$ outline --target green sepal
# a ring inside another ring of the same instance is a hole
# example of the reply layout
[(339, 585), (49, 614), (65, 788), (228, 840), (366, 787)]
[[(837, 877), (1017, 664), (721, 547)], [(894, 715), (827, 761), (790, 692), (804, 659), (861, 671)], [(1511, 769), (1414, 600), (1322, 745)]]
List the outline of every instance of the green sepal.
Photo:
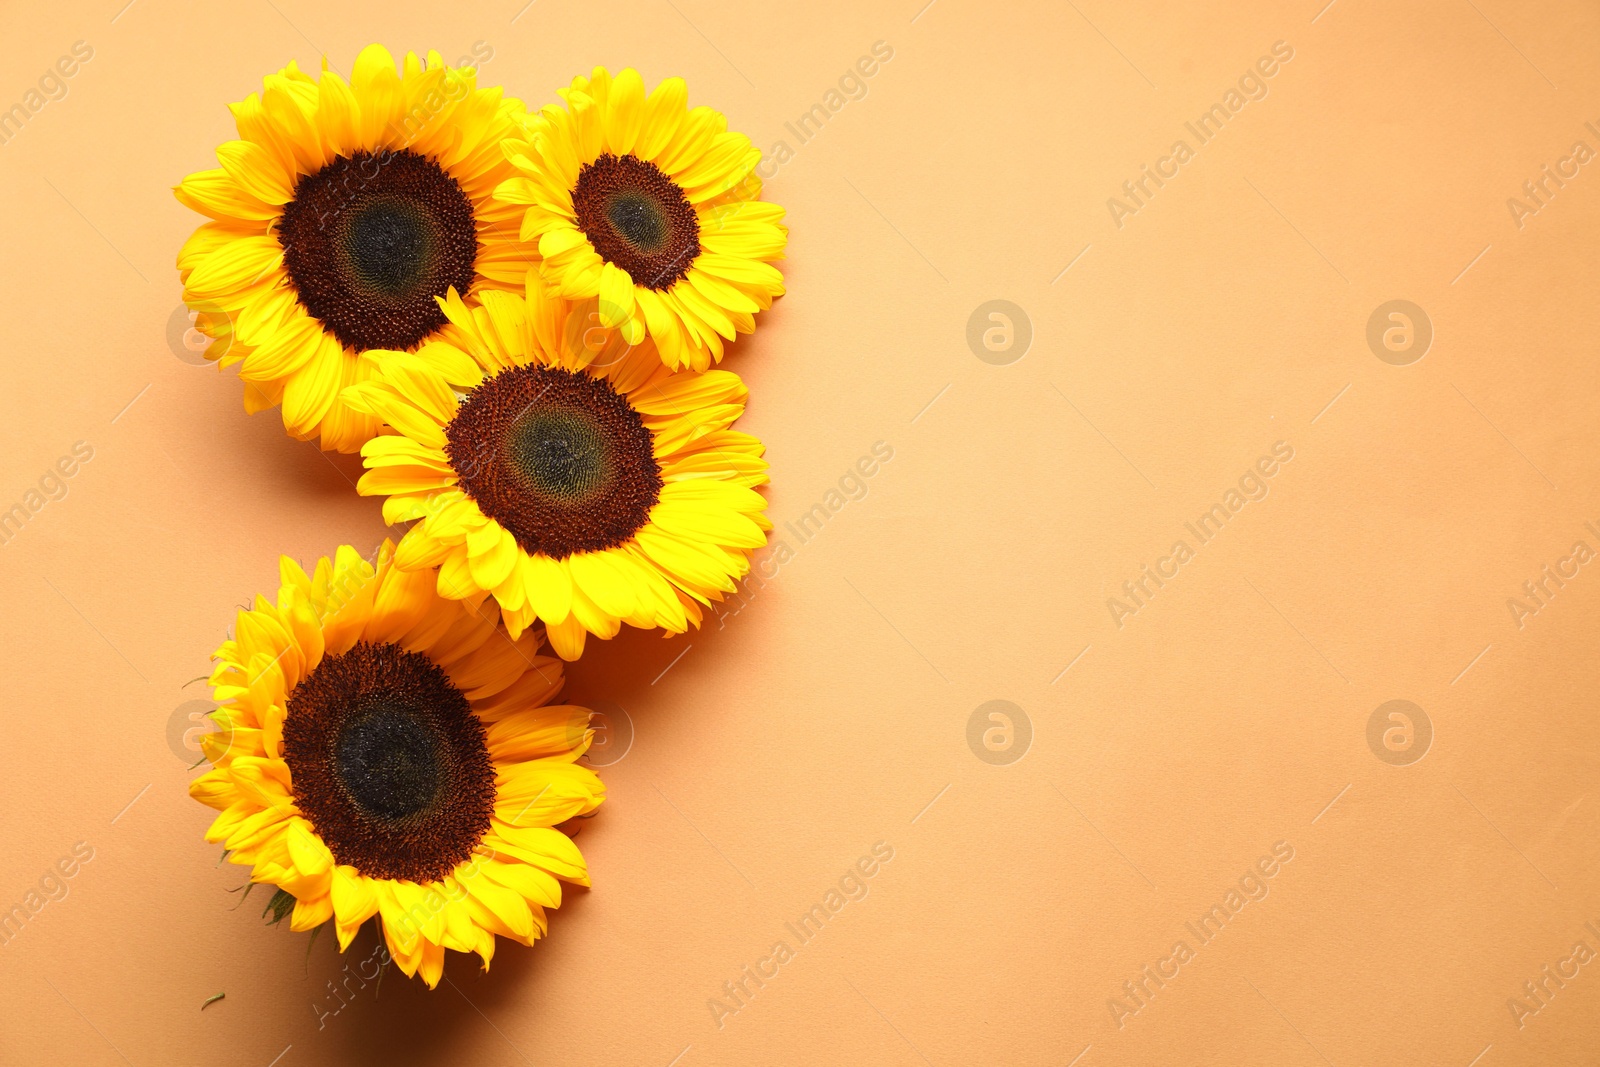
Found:
[[(294, 896), (281, 888), (277, 888), (262, 914), (268, 925), (276, 925), (282, 922), (293, 910), (297, 902)], [(266, 918), (270, 913), (271, 919)]]

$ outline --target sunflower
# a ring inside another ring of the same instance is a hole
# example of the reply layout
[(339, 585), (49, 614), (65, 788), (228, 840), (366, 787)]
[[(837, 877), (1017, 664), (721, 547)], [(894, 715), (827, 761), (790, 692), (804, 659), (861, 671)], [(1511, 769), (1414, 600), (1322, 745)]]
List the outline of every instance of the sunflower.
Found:
[(704, 370), (723, 355), (725, 341), (754, 331), (754, 315), (784, 293), (783, 278), (770, 261), (783, 257), (787, 236), (782, 207), (760, 201), (761, 180), (752, 172), (761, 155), (745, 135), (728, 131), (726, 116), (706, 106), (687, 109), (687, 87), (681, 78), (663, 80), (647, 98), (639, 72), (629, 67), (614, 78), (598, 66), (589, 77), (578, 76), (562, 94), (567, 106), (549, 105), (527, 122), (527, 143), (509, 142), (507, 152), (520, 174), (501, 183), (496, 196), (507, 204), (527, 206), (520, 230), (523, 242), (536, 241), (545, 279), (557, 296), (574, 300), (597, 298), (604, 326), (621, 328), (628, 343), (637, 344), (648, 331), (668, 367)]
[(373, 44), (360, 53), (348, 82), (325, 67), (316, 80), (292, 64), (264, 80), (264, 91), (231, 106), (240, 138), (218, 147), (221, 168), (190, 174), (174, 191), (180, 202), (209, 218), (184, 245), (177, 261), (197, 330), (232, 344), (211, 346), (220, 366), (239, 364), (246, 410), (252, 413), (281, 403), (285, 429), (298, 440), (319, 437), (322, 448), (352, 453), (377, 430), (373, 420), (339, 403), (340, 390), (363, 378), (360, 354), (371, 349), (410, 350), (446, 327), (434, 298), (454, 287), (472, 299), (484, 285), (519, 285), (534, 253), (517, 242), (517, 210), (493, 200), (494, 187), (513, 174), (502, 144), (521, 130), (526, 108), (496, 88), (478, 89), (473, 67), (449, 68), (435, 51), (424, 62), (409, 52), (398, 75), (389, 51)]
[(758, 487), (768, 480), (759, 440), (728, 428), (742, 412), (747, 388), (731, 371), (670, 371), (648, 341), (629, 346), (618, 331), (598, 326), (595, 300), (573, 305), (552, 296), (530, 269), (525, 298), (509, 292), (487, 292), (476, 309), (452, 294), (440, 303), (462, 347), (441, 340), (411, 354), (376, 354), (371, 380), (347, 390), (346, 403), (387, 423), (397, 433), (373, 438), (361, 449), (367, 469), (357, 487), (363, 495), (385, 495), (384, 516), (389, 523), (417, 520), (400, 541), (395, 563), (409, 569), (438, 567), (438, 593), (453, 599), (493, 594), (512, 636), (542, 619), (556, 654), (570, 661), (580, 656), (588, 633), (611, 639), (623, 623), (680, 633), (703, 620), (702, 608), (732, 591), (771, 528)]
[(371, 564), (346, 545), (317, 563), (311, 576), (284, 556), (276, 605), (258, 596), (253, 610), (240, 611), (232, 639), (219, 647), (213, 672), (218, 730), (201, 738), (213, 768), (190, 784), (190, 795), (220, 812), (205, 837), (226, 847), (229, 861), (251, 867), (250, 882), (274, 884), (294, 930), (310, 930), (332, 919), (342, 952), (365, 921), (377, 915), (391, 956), (408, 976), (420, 971), (430, 988), (440, 980), (445, 949), (478, 952), (488, 968), (497, 934), (528, 945), (547, 932), (546, 908), (560, 905), (560, 881), (589, 885), (584, 859), (556, 824), (596, 809), (605, 790), (593, 771), (574, 762), (590, 747), (589, 711), (549, 703), (563, 685), (560, 661), (536, 654), (541, 640), (534, 630), (513, 641), (504, 631), (493, 604), (439, 598), (433, 574), (396, 569), (393, 543), (385, 541)]

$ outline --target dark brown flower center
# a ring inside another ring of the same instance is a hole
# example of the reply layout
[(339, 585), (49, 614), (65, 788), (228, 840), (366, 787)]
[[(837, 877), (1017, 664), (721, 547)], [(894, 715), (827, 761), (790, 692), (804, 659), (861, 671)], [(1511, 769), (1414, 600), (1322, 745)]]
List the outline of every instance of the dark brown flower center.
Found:
[(582, 168), (572, 195), (577, 222), (600, 256), (627, 272), (636, 285), (663, 291), (685, 276), (700, 251), (698, 218), (685, 193), (655, 165), (631, 155), (619, 156), (607, 153)]
[(469, 857), (490, 825), (496, 792), (484, 729), (465, 697), (430, 658), (395, 645), (362, 643), (343, 654), (326, 657), (290, 694), (284, 726), (283, 755), (290, 769), (295, 801), (340, 864), (349, 864), (368, 877), (426, 882), (440, 879)]
[(473, 208), (457, 182), (434, 162), (416, 153), (403, 150), (339, 157), (314, 174), (302, 176), (279, 224), (278, 237), (285, 251), (285, 269), (304, 308), (344, 345), (356, 349), (410, 350), (447, 322), (434, 297), (445, 295), (452, 285), (464, 295), (472, 285), (478, 248)]
[(486, 515), (508, 530), (526, 552), (558, 557), (625, 544), (646, 522), (663, 484), (653, 452), (653, 437), (624, 397), (605, 380), (564, 370), (526, 366), (503, 371), (471, 390), (446, 429), (447, 453), (464, 489)]

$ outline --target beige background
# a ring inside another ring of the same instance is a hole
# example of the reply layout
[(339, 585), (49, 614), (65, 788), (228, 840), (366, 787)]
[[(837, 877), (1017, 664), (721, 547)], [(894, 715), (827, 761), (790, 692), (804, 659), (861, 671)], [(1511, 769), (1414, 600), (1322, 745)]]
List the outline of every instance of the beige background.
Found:
[[(1519, 1028), (1506, 1002), (1582, 942), (1600, 952), (1596, 691), (1600, 564), (1590, 563), (1520, 628), (1506, 601), (1581, 540), (1600, 551), (1596, 354), (1600, 162), (1591, 162), (1519, 230), (1505, 202), (1580, 140), (1600, 150), (1600, 8), (1578, 0), (1139, 2), (745, 5), (698, 0), (469, 4), (111, 1), (8, 5), (0, 20), (0, 108), (19, 100), (78, 39), (95, 54), (1, 151), (0, 505), (18, 501), (79, 440), (95, 453), (1, 552), (0, 904), (17, 902), (80, 840), (95, 856), (0, 954), (0, 1060), (7, 1064), (967, 1064), (1580, 1065), (1600, 1057), (1600, 961), (1589, 963)], [(650, 83), (675, 73), (763, 147), (794, 150), (767, 188), (792, 223), (787, 295), (727, 361), (752, 385), (746, 427), (769, 443), (772, 515), (795, 554), (740, 612), (671, 642), (635, 633), (598, 646), (573, 670), (573, 698), (623, 707), (637, 734), (625, 757), (603, 769), (611, 798), (581, 833), (596, 889), (573, 894), (535, 950), (506, 946), (489, 975), (454, 957), (437, 992), (393, 976), (334, 1015), (326, 983), (368, 953), (265, 928), (200, 835), (209, 813), (186, 796), (185, 707), (237, 604), (274, 585), (279, 551), (304, 559), (382, 536), (378, 501), (354, 496), (355, 464), (286, 439), (274, 415), (244, 416), (237, 387), (167, 340), (180, 291), (172, 258), (197, 221), (168, 192), (232, 134), (226, 108), (288, 59), (343, 68), (369, 40), (457, 56), (490, 46), (482, 77), (537, 105), (590, 64), (637, 65)], [(1105, 203), (1177, 139), (1279, 40), (1294, 58), (1120, 230)], [(1115, 626), (1105, 601), (1160, 558), (1278, 440), (1295, 457), (1134, 616)], [(895, 858), (720, 1029), (708, 1005), (880, 840)], [(1432, 750), (1408, 767), (1381, 762), (1365, 740), (1368, 717), (1390, 699), (1415, 701), (1433, 725)], [(1436, 335), (1421, 361), (1394, 367), (1367, 348), (1367, 317), (1394, 298), (1423, 307)], [(1034, 341), (1008, 366), (981, 362), (965, 341), (969, 315), (992, 298), (1024, 308)], [(1011, 700), (1032, 724), (1031, 748), (1008, 766), (981, 761), (966, 741), (974, 708)], [(1185, 931), (1280, 840), (1295, 854), (1209, 945)], [(808, 144), (785, 130), (880, 40), (894, 55)], [(783, 533), (880, 440), (894, 455), (808, 544)], [(1107, 1002), (1184, 938), (1195, 954), (1138, 1013), (1115, 1021)]]

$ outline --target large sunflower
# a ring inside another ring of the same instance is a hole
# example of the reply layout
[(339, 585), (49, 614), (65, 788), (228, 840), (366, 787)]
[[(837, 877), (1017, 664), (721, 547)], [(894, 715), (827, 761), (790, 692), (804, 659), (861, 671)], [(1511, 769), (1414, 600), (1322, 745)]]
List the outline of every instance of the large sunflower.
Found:
[(627, 342), (637, 344), (648, 330), (667, 366), (703, 369), (723, 356), (724, 341), (754, 330), (754, 316), (784, 292), (782, 276), (770, 261), (783, 257), (787, 236), (783, 208), (759, 200), (761, 180), (752, 172), (761, 155), (745, 135), (728, 131), (726, 116), (706, 106), (687, 109), (687, 88), (681, 78), (663, 80), (647, 98), (639, 72), (629, 67), (614, 78), (598, 66), (589, 77), (578, 76), (561, 94), (568, 106), (549, 105), (527, 123), (529, 144), (508, 144), (511, 161), (522, 174), (501, 184), (496, 195), (508, 204), (527, 206), (521, 227), (522, 241), (537, 241), (544, 277), (557, 296), (575, 300), (598, 298), (603, 324), (622, 328)]
[(438, 568), (438, 592), (445, 597), (474, 598), (493, 593), (512, 636), (542, 619), (557, 655), (576, 660), (589, 633), (610, 639), (623, 623), (681, 633), (749, 571), (749, 553), (766, 541), (765, 499), (753, 489), (768, 480), (759, 440), (728, 428), (743, 411), (746, 387), (731, 371), (669, 371), (649, 341), (629, 347), (617, 331), (595, 325), (594, 300), (574, 306), (547, 293), (536, 271), (528, 272), (526, 301), (515, 293), (489, 292), (475, 309), (452, 294), (440, 304), (455, 327), (457, 343), (430, 343), (416, 353), (371, 355), (374, 377), (344, 394), (350, 406), (386, 421), (398, 434), (375, 437), (361, 449), (368, 469), (358, 484), (363, 495), (387, 495), (383, 514), (389, 523), (417, 520), (400, 541), (395, 562), (402, 568)]
[(264, 80), (264, 91), (232, 106), (240, 139), (219, 146), (220, 169), (192, 173), (174, 190), (181, 203), (211, 218), (186, 243), (177, 261), (198, 330), (232, 345), (214, 345), (220, 365), (239, 364), (248, 412), (281, 404), (284, 426), (298, 440), (318, 437), (324, 449), (353, 452), (377, 430), (372, 418), (350, 411), (337, 398), (365, 373), (358, 356), (369, 349), (411, 350), (447, 326), (434, 299), (454, 287), (472, 300), (482, 285), (518, 284), (537, 253), (517, 242), (517, 209), (494, 201), (493, 189), (513, 172), (501, 143), (520, 131), (526, 108), (497, 88), (477, 89), (474, 69), (448, 67), (435, 51), (424, 62), (409, 52), (398, 75), (389, 51), (374, 44), (359, 54), (349, 82), (326, 68), (316, 80), (291, 65)]
[(201, 738), (212, 769), (190, 784), (191, 796), (220, 811), (206, 839), (225, 846), (230, 862), (251, 866), (251, 882), (272, 884), (293, 900), (292, 929), (307, 930), (333, 920), (342, 951), (364, 921), (378, 915), (391, 956), (408, 976), (420, 971), (430, 988), (440, 979), (445, 949), (478, 952), (488, 967), (497, 934), (528, 945), (547, 931), (545, 908), (560, 905), (560, 880), (588, 885), (585, 861), (557, 824), (596, 809), (605, 790), (593, 771), (574, 762), (589, 748), (588, 710), (547, 704), (562, 686), (562, 663), (537, 654), (540, 636), (532, 631), (513, 641), (500, 626), (495, 605), (438, 598), (433, 574), (394, 568), (392, 542), (385, 541), (372, 565), (346, 545), (308, 574), (284, 556), (276, 605), (258, 596), (253, 610), (240, 611), (233, 638), (219, 647), (211, 680), (221, 707), (212, 714), (220, 729)]

